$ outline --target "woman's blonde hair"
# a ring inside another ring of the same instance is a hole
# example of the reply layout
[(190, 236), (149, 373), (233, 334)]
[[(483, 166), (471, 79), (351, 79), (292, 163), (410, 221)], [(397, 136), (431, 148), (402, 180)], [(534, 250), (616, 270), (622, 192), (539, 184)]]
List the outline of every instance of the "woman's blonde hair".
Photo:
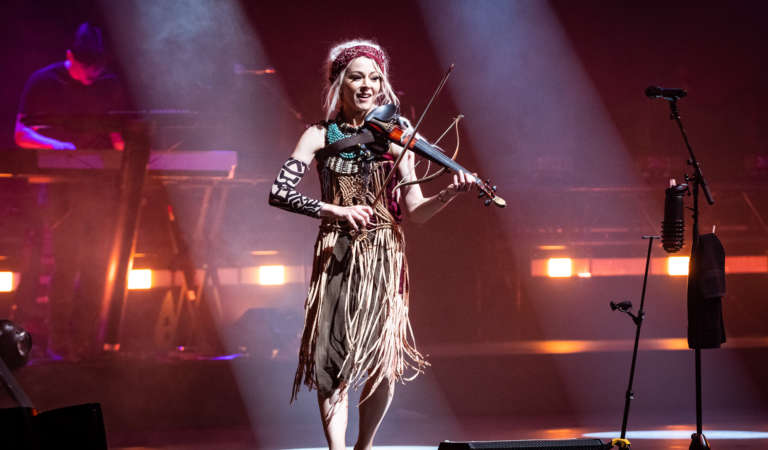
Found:
[[(323, 106), (325, 120), (329, 120), (339, 112), (341, 107), (339, 100), (342, 83), (346, 75), (348, 64), (339, 72), (337, 76), (333, 77), (333, 65), (337, 58), (346, 50), (359, 46), (371, 47), (384, 55), (384, 50), (377, 44), (368, 40), (356, 39), (341, 43), (335, 46), (330, 50), (326, 64), (326, 73), (329, 79), (324, 91), (325, 92)], [(384, 104), (393, 104), (399, 106), (400, 102), (393, 89), (389, 81), (388, 64), (385, 62), (383, 66), (373, 58), (370, 58), (381, 77), (381, 88), (373, 103), (377, 106)]]

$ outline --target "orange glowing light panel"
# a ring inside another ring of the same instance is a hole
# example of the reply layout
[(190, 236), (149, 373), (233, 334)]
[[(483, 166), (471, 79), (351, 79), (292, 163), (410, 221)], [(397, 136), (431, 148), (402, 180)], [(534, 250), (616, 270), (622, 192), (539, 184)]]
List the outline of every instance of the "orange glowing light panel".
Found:
[(3, 271), (0, 274), (0, 292), (13, 292), (13, 272)]
[(644, 268), (645, 260), (641, 258), (596, 258), (592, 260), (592, 274), (596, 276), (623, 276), (643, 274), (644, 272)]
[(537, 247), (541, 250), (565, 250), (567, 246), (563, 245), (540, 245)]
[(263, 285), (283, 285), (286, 281), (285, 266), (281, 265), (266, 265), (264, 266), (259, 266), (258, 271), (258, 284)]
[(549, 277), (556, 278), (562, 278), (571, 277), (573, 273), (573, 264), (571, 258), (549, 258), (547, 264), (547, 273)]
[(725, 273), (738, 273), (742, 274), (749, 273), (764, 273), (768, 272), (768, 256), (764, 255), (757, 255), (753, 256), (730, 256), (726, 258), (725, 267)]
[(550, 341), (541, 341), (538, 349), (539, 353), (546, 354), (563, 354), (582, 353), (588, 351), (589, 347), (586, 341), (570, 340), (552, 340)]
[(670, 276), (684, 276), (688, 275), (689, 257), (682, 256), (684, 257), (668, 257), (667, 262), (667, 271)]
[(150, 289), (152, 286), (152, 269), (134, 269), (130, 271), (128, 282), (128, 290), (139, 290)]

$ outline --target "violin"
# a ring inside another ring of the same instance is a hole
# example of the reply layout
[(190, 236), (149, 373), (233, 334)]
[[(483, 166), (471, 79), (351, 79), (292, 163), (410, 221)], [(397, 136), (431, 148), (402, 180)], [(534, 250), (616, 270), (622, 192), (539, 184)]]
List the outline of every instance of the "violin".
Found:
[[(365, 119), (365, 125), (374, 135), (387, 137), (387, 139), (411, 150), (417, 154), (435, 163), (449, 171), (456, 172), (462, 171), (468, 174), (472, 173), (445, 154), (437, 147), (423, 139), (410, 135), (403, 127), (403, 122), (398, 114), (397, 107), (391, 104), (387, 104), (378, 107), (369, 113)], [(486, 207), (492, 203), (498, 207), (506, 207), (506, 201), (496, 194), (497, 187), (490, 184), (489, 180), (484, 181), (478, 177), (474, 177), (476, 185), (480, 192), (478, 198), (485, 198), (484, 203)]]

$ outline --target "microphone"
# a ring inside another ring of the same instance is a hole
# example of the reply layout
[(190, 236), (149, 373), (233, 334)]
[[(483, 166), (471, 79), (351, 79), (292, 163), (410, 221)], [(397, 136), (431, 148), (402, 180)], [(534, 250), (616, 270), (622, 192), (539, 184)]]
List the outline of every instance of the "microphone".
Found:
[(677, 185), (675, 179), (670, 179), (670, 185), (665, 192), (665, 200), (664, 219), (662, 223), (661, 239), (664, 250), (669, 253), (673, 253), (677, 252), (683, 247), (684, 241), (684, 213), (683, 196), (688, 190), (687, 184), (683, 184)]
[(645, 95), (650, 98), (662, 98), (666, 100), (671, 100), (673, 101), (686, 96), (687, 92), (683, 89), (670, 88), (666, 89), (658, 86), (648, 86), (645, 91)]

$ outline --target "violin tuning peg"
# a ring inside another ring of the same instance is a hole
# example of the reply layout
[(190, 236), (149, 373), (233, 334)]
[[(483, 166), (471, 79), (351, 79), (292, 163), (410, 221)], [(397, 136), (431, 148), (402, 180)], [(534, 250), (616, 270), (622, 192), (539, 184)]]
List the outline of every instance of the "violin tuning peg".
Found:
[(487, 195), (484, 191), (482, 191), (478, 194), (478, 198), (482, 198)]
[(489, 206), (491, 204), (491, 200), (490, 199), (486, 199), (484, 202), (485, 207), (486, 206)]
[(497, 186), (495, 185), (494, 186), (493, 184), (492, 189), (494, 192), (497, 190)]

